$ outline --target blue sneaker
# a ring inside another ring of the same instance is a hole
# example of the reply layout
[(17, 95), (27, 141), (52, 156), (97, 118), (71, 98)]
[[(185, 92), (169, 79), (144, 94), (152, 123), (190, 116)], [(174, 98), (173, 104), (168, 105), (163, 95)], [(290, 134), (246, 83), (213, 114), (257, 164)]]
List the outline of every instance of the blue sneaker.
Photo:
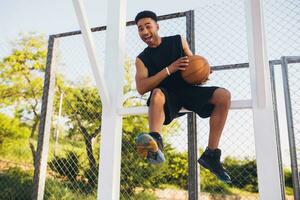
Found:
[(232, 183), (232, 181), (230, 177), (226, 171), (224, 169), (220, 161), (221, 151), (220, 149), (211, 150), (207, 148), (206, 149), (205, 151), (198, 160), (198, 163), (202, 166), (210, 171), (217, 176), (217, 178), (226, 183)]
[(162, 153), (163, 148), (163, 144), (162, 139), (159, 133), (153, 132), (152, 132), (148, 134), (146, 133), (141, 133), (136, 139), (136, 145), (138, 154), (142, 157), (147, 159), (148, 162), (152, 164), (159, 164), (164, 162), (165, 160), (165, 158), (163, 152)]

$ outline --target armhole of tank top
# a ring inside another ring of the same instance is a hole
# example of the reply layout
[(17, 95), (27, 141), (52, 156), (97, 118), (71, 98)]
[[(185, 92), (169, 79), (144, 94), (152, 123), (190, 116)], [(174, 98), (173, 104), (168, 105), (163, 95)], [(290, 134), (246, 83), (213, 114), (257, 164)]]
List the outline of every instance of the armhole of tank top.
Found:
[(180, 33), (178, 36), (179, 40), (179, 44), (182, 51), (184, 54), (183, 48), (182, 39)]
[(182, 39), (180, 34), (178, 34), (179, 41), (179, 45), (182, 57), (183, 56), (185, 56), (185, 54), (183, 48)]

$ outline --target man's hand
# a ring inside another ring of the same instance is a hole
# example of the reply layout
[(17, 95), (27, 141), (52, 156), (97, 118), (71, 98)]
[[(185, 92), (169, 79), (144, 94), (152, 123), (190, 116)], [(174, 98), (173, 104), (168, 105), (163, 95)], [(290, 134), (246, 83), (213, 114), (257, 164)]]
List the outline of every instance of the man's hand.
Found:
[(188, 66), (189, 62), (188, 58), (189, 57), (185, 56), (183, 57), (182, 57), (178, 59), (168, 66), (168, 69), (171, 74), (179, 70), (185, 70), (186, 66)]

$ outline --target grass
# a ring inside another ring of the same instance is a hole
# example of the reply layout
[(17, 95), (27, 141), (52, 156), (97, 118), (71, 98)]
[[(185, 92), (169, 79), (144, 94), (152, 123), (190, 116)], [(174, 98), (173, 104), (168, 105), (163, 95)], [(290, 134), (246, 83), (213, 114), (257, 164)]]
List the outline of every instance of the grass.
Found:
[[(21, 199), (30, 200), (32, 192), (33, 184), (32, 180), (33, 176), (33, 171), (23, 171), (19, 168), (11, 168), (8, 170), (0, 172), (0, 200)], [(64, 200), (73, 200), (82, 199), (89, 200), (96, 199), (96, 188), (88, 188), (89, 186), (85, 183), (75, 182), (77, 183), (72, 183), (68, 181), (61, 180), (48, 177), (46, 182), (45, 193), (45, 200), (54, 200), (59, 199)], [(130, 197), (125, 194), (121, 195), (121, 200), (156, 200), (157, 198), (152, 190), (142, 190)], [(230, 188), (232, 195), (228, 196), (258, 196), (258, 193), (252, 193), (236, 188)], [(166, 184), (161, 186), (161, 190), (167, 189), (171, 189), (177, 191), (181, 190), (177, 186)], [(292, 188), (287, 187), (287, 194), (292, 195)]]
[[(0, 172), (0, 200), (8, 200), (12, 199), (16, 200), (20, 199), (25, 200), (29, 200), (31, 199), (33, 184), (33, 171), (23, 171), (19, 168), (11, 168), (8, 170)], [(79, 182), (73, 183), (56, 179), (51, 178), (47, 178), (46, 182), (44, 200), (58, 200), (56, 199), (64, 200), (76, 200), (81, 199), (88, 200), (92, 200), (96, 199), (96, 188), (90, 189), (88, 185)], [(131, 200), (157, 200), (153, 193), (144, 191), (142, 191), (131, 197)], [(122, 200), (128, 199), (123, 197)]]
[[(32, 164), (33, 162), (31, 150), (29, 146), (29, 139), (27, 138), (16, 138), (12, 139), (10, 138), (6, 138), (0, 146), (0, 156), (2, 160), (6, 160), (21, 163), (27, 163)], [(59, 140), (58, 151), (57, 156), (66, 156), (67, 152), (72, 151), (78, 154), (78, 155), (85, 154), (85, 148), (82, 148), (85, 146), (84, 142), (80, 141), (75, 142), (71, 140), (65, 139), (61, 139), (63, 140)], [(52, 160), (54, 156), (53, 151), (54, 153), (54, 141), (50, 139), (49, 149), (48, 160)], [(37, 144), (36, 138), (34, 141), (35, 148)]]
[(2, 172), (0, 172), (0, 189), (1, 187), (0, 194), (0, 200), (21, 199), (31, 199), (31, 197), (33, 185), (32, 176), (33, 178), (33, 172), (25, 172), (18, 168), (10, 168), (9, 170)]
[[(0, 200), (8, 200), (12, 199), (16, 200), (20, 199), (29, 200), (31, 199), (33, 184), (33, 171), (23, 171), (19, 168), (11, 168), (8, 170), (0, 172)], [(82, 199), (89, 200), (96, 199), (96, 194), (95, 189), (90, 191), (89, 193), (81, 192), (85, 189), (86, 185), (81, 184), (77, 184), (77, 188), (74, 183), (73, 185), (66, 181), (61, 181), (56, 179), (52, 179), (48, 178), (46, 182), (45, 191), (45, 200), (58, 200), (56, 199), (65, 200), (75, 200)]]
[(29, 145), (28, 139), (24, 138), (13, 139), (7, 138), (6, 138), (0, 147), (0, 153), (1, 159), (15, 162), (28, 163), (33, 163), (32, 160), (32, 156), (31, 151)]
[(232, 187), (229, 188), (229, 189), (232, 195), (246, 196), (251, 195), (258, 195), (258, 193), (249, 192), (238, 188)]

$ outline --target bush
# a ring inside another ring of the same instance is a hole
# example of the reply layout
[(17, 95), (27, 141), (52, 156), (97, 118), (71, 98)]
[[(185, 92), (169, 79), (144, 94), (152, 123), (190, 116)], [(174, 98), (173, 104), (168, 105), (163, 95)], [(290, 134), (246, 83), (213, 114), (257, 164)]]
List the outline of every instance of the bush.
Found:
[(285, 186), (293, 188), (292, 178), (292, 174), (291, 170), (287, 169), (284, 169), (284, 176), (285, 182)]
[(226, 157), (224, 161), (224, 166), (228, 171), (230, 175), (232, 178), (232, 185), (238, 188), (243, 189), (250, 192), (258, 192), (257, 171), (256, 165), (256, 161), (247, 159), (243, 160), (238, 160), (230, 157)]
[(175, 150), (170, 150), (166, 152), (166, 154), (168, 163), (168, 170), (167, 170), (164, 178), (167, 180), (166, 184), (173, 184), (183, 189), (187, 189), (188, 181), (188, 160), (187, 153), (185, 152), (183, 153), (173, 151)]
[(66, 177), (72, 182), (76, 181), (76, 178), (79, 172), (79, 166), (78, 157), (74, 152), (70, 152), (69, 154), (68, 152), (67, 158), (62, 158), (56, 157), (49, 163), (49, 167), (54, 171), (58, 173), (62, 176), (64, 176)]
[(200, 183), (201, 191), (205, 192), (216, 193), (220, 193), (231, 194), (228, 184), (222, 182), (216, 178), (216, 176), (206, 169), (205, 170), (202, 166), (201, 168), (200, 174), (201, 178)]
[(25, 126), (21, 123), (19, 119), (12, 118), (8, 116), (1, 113), (0, 114), (0, 145), (4, 142), (5, 138), (25, 138), (29, 137), (30, 133), (30, 132), (29, 128)]
[(151, 165), (145, 162), (144, 160), (140, 159), (136, 152), (134, 140), (137, 134), (131, 133), (130, 134), (124, 133), (122, 141), (122, 150), (121, 173), (121, 193), (127, 196), (132, 196), (134, 193), (136, 188), (150, 189), (155, 188), (162, 182), (163, 173), (166, 167), (165, 165)]
[(84, 192), (86, 188), (76, 188), (76, 185), (73, 184), (71, 188), (70, 185), (66, 184), (62, 181), (58, 181), (57, 179), (47, 179), (45, 188), (44, 199), (47, 200), (73, 200), (77, 199), (80, 200), (82, 199), (87, 200), (95, 200), (97, 195), (94, 191), (88, 193)]
[(33, 177), (32, 173), (23, 171), (19, 168), (11, 168), (7, 170), (0, 173), (0, 189), (1, 187), (0, 194), (0, 200), (17, 199), (31, 199), (32, 190), (33, 186), (33, 180), (32, 182)]

